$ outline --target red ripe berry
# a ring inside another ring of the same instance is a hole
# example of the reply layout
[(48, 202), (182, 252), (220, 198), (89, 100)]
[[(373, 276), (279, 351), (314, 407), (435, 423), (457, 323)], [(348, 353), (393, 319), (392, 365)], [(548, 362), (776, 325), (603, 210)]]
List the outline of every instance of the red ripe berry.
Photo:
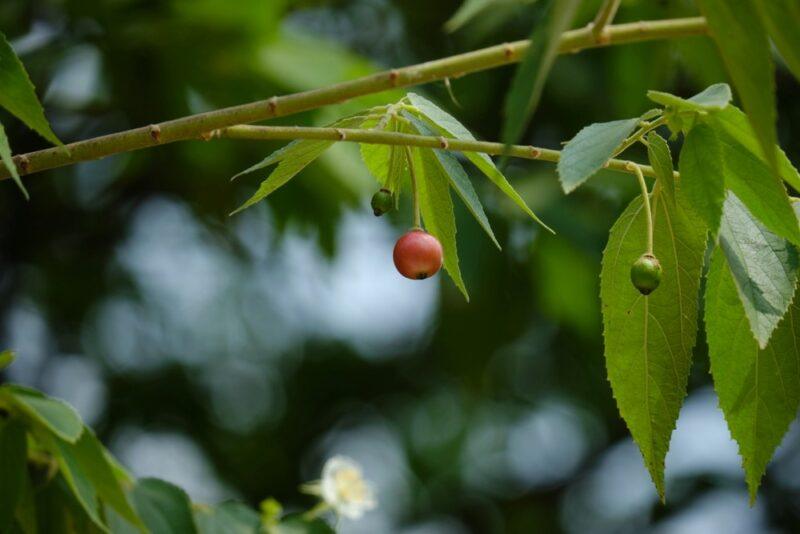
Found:
[(437, 273), (442, 266), (443, 256), (442, 246), (435, 237), (420, 229), (412, 229), (398, 239), (394, 248), (393, 257), (396, 268), (404, 277), (419, 280), (425, 279)]

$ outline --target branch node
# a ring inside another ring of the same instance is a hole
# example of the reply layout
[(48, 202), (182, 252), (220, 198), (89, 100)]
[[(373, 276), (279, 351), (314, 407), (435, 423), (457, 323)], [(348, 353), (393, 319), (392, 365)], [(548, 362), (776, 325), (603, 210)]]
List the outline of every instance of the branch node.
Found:
[(394, 69), (389, 72), (389, 81), (392, 87), (397, 87), (399, 82), (399, 71), (395, 69)]
[(513, 48), (510, 43), (504, 43), (503, 46), (504, 55), (505, 59), (511, 61), (509, 60), (513, 59), (515, 53)]
[(222, 129), (216, 129), (210, 131), (201, 133), (200, 138), (204, 141), (208, 141), (222, 137)]
[(278, 112), (278, 100), (277, 96), (274, 96), (269, 99), (268, 98), (267, 104), (269, 108), (270, 112), (273, 116), (277, 116)]
[(160, 127), (156, 124), (151, 124), (148, 128), (149, 134), (152, 139), (157, 143), (161, 143), (161, 131)]
[(28, 171), (30, 166), (30, 162), (29, 158), (25, 155), (20, 155), (15, 158), (19, 166), (19, 170), (25, 175)]
[(341, 141), (345, 141), (347, 137), (346, 132), (343, 130), (339, 128), (335, 128), (336, 133), (338, 134), (340, 142)]
[(541, 155), (541, 150), (535, 147), (531, 146), (530, 149), (530, 156), (535, 159), (539, 158)]
[(449, 148), (449, 144), (448, 140), (444, 137), (439, 137), (439, 139), (440, 147), (445, 150), (447, 150)]

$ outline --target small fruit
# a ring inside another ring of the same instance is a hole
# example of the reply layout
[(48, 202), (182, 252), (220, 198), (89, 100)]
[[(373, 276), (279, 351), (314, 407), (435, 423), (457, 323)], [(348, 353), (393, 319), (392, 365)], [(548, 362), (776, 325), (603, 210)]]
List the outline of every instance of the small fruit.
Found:
[(648, 295), (658, 287), (660, 283), (662, 275), (662, 268), (658, 259), (653, 254), (642, 254), (634, 263), (631, 268), (630, 276), (633, 284), (641, 294)]
[(388, 189), (382, 188), (374, 194), (371, 200), (371, 206), (375, 216), (380, 216), (394, 209), (395, 202), (394, 195)]
[(443, 258), (443, 250), (439, 241), (433, 236), (418, 228), (409, 231), (399, 238), (394, 247), (393, 257), (396, 268), (404, 277), (419, 280), (425, 279), (437, 273), (442, 266)]

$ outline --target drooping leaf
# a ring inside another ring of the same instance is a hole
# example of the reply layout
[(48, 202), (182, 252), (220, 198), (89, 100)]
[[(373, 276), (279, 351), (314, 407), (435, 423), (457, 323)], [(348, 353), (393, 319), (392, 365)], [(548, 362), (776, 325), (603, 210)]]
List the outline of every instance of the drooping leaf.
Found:
[[(264, 199), (289, 181), (317, 158), (335, 142), (328, 140), (297, 140), (276, 151), (262, 161), (235, 175), (233, 179), (262, 169), (274, 164), (278, 164), (271, 174), (262, 182), (258, 190), (243, 204), (231, 213), (231, 215), (241, 212)], [(363, 122), (363, 116), (353, 116), (338, 121), (329, 126), (347, 128), (359, 125)]]
[(50, 482), (43, 488), (37, 489), (35, 493), (36, 524), (40, 533), (65, 534), (95, 534), (108, 532), (105, 528), (98, 526), (87, 514), (63, 479), (59, 477)]
[(13, 179), (22, 192), (26, 199), (29, 199), (29, 195), (21, 180), (16, 166), (12, 158), (12, 154), (7, 136), (3, 126), (0, 122), (0, 160), (9, 171)]
[(647, 139), (647, 143), (648, 159), (656, 174), (658, 181), (670, 197), (674, 199), (675, 195), (675, 182), (673, 161), (668, 143), (657, 133), (653, 131), (648, 134)]
[(413, 158), (415, 170), (420, 170), (417, 174), (421, 214), (427, 231), (439, 240), (442, 245), (444, 255), (443, 260), (444, 267), (468, 302), (469, 296), (460, 271), (457, 251), (456, 234), (457, 230), (452, 201), (449, 190), (449, 178), (443, 170), (435, 154), (429, 149), (414, 150)]
[(705, 301), (705, 320), (712, 374), (716, 390), (732, 436), (738, 443), (752, 503), (767, 464), (796, 414), (800, 397), (800, 363), (796, 334), (800, 329), (800, 311), (796, 302), (790, 307), (783, 320), (775, 330), (766, 348), (760, 349), (745, 324), (747, 318), (732, 274), (721, 250), (715, 249), (707, 278)]
[(756, 0), (755, 4), (761, 15), (763, 23), (785, 62), (797, 80), (800, 80), (800, 33), (798, 29), (800, 25), (800, 4), (795, 0)]
[(242, 504), (234, 502), (227, 502), (216, 506), (208, 506), (196, 507), (194, 511), (194, 517), (197, 528), (198, 534), (255, 534), (259, 532), (260, 518), (256, 512)]
[[(468, 176), (456, 158), (446, 150), (432, 149), (438, 163), (444, 173), (449, 179), (451, 185), (465, 204), (469, 211), (484, 230), (499, 250), (501, 248), (495, 237), (480, 201)], [(418, 134), (429, 136), (433, 135), (430, 129), (418, 119), (412, 115), (406, 113), (406, 116), (412, 123)]]
[(505, 117), (502, 136), (503, 142), (508, 145), (516, 143), (521, 137), (538, 104), (550, 70), (557, 56), (562, 33), (569, 29), (581, 0), (550, 0), (543, 21), (534, 28), (530, 37), (530, 45), (514, 76), (504, 107)]
[(725, 194), (725, 169), (721, 144), (716, 134), (712, 128), (704, 124), (700, 124), (691, 129), (685, 139), (680, 154), (679, 162), (680, 176), (680, 188), (690, 205), (704, 221), (711, 233), (716, 234), (719, 225)]
[(641, 295), (633, 286), (630, 279), (631, 264), (646, 250), (646, 220), (641, 197), (637, 197), (614, 224), (603, 257), (601, 276), (601, 296), (603, 315), (606, 361), (609, 379), (619, 410), (642, 454), (646, 466), (662, 499), (664, 494), (664, 460), (686, 388), (697, 329), (697, 301), (706, 242), (706, 231), (703, 224), (686, 205), (679, 191), (674, 204), (663, 192), (652, 196), (654, 223), (654, 252), (664, 269), (660, 286), (648, 296)]
[(9, 349), (4, 351), (0, 352), (0, 370), (2, 370), (9, 366), (14, 362), (15, 358), (15, 353)]
[(719, 137), (725, 169), (725, 185), (736, 194), (752, 214), (772, 232), (800, 246), (800, 226), (792, 208), (790, 199), (782, 182), (758, 157), (724, 134)]
[(194, 534), (198, 532), (192, 513), (190, 500), (183, 490), (163, 480), (152, 478), (146, 478), (138, 481), (131, 494), (131, 498), (138, 513), (147, 528), (154, 534), (169, 533)]
[(0, 31), (0, 88), (0, 106), (4, 107), (28, 126), (54, 145), (61, 145), (60, 141), (52, 131), (45, 117), (34, 88), (23, 65), (9, 44), (4, 34)]
[(60, 473), (72, 494), (83, 510), (95, 525), (103, 531), (107, 531), (104, 520), (101, 518), (97, 491), (92, 482), (89, 475), (84, 469), (75, 453), (75, 448), (69, 446), (70, 444), (55, 437), (48, 439), (48, 448), (55, 457), (58, 463)]
[(797, 249), (784, 239), (770, 232), (750, 214), (745, 206), (734, 194), (729, 192), (725, 202), (719, 236), (719, 245), (725, 256), (743, 305), (752, 332), (760, 347), (765, 348), (771, 335), (788, 308), (794, 296), (799, 261)]
[(73, 443), (80, 437), (83, 427), (80, 418), (73, 408), (62, 401), (48, 397), (35, 390), (16, 385), (6, 385), (1, 388), (10, 393), (11, 400), (20, 410), (35, 421), (43, 425), (57, 436), (66, 441)]
[(557, 166), (557, 170), (563, 190), (567, 193), (571, 192), (603, 167), (606, 162), (613, 156), (614, 152), (634, 130), (639, 122), (639, 118), (592, 124), (581, 129), (574, 138), (564, 146)]
[(647, 92), (647, 97), (651, 100), (666, 107), (670, 107), (679, 111), (701, 111), (720, 110), (724, 108), (728, 105), (732, 98), (730, 87), (725, 83), (720, 83), (709, 86), (701, 92), (687, 99), (661, 91), (651, 90)]
[[(457, 119), (428, 100), (414, 93), (409, 93), (407, 97), (409, 101), (419, 112), (418, 116), (441, 135), (445, 137), (471, 141), (476, 139)], [(550, 232), (554, 233), (528, 206), (487, 154), (476, 152), (464, 152), (464, 156), (468, 159), (510, 199), (534, 220)]]
[[(401, 185), (405, 182), (408, 176), (408, 170), (406, 160), (405, 148), (400, 146), (361, 143), (360, 148), (362, 159), (365, 165), (381, 186), (395, 193), (399, 193)], [(381, 131), (402, 132), (402, 127), (396, 119), (389, 119)], [(373, 122), (366, 122), (361, 126), (366, 129), (378, 128), (379, 124), (378, 119)]]
[[(717, 132), (721, 139), (727, 139), (728, 144), (738, 143), (746, 149), (757, 156), (760, 160), (768, 164), (755, 133), (746, 116), (743, 112), (733, 105), (728, 105), (726, 108), (709, 116), (709, 120)], [(796, 190), (800, 191), (800, 174), (780, 147), (776, 146), (776, 155), (778, 159), (778, 168), (781, 178)]]
[(16, 417), (5, 421), (0, 420), (0, 532), (8, 532), (13, 518), (16, 507), (22, 496), (26, 477), (27, 455), (27, 445), (26, 430), (22, 421)]
[(711, 35), (718, 47), (728, 72), (740, 96), (745, 110), (770, 167), (777, 170), (775, 148), (777, 143), (774, 69), (769, 42), (752, 0), (699, 0), (699, 7), (706, 18)]
[(74, 459), (80, 471), (93, 487), (98, 497), (128, 521), (135, 525), (141, 525), (141, 521), (129, 502), (109, 460), (103, 447), (90, 428), (85, 427), (80, 439), (74, 444), (63, 442), (57, 443), (61, 453)]

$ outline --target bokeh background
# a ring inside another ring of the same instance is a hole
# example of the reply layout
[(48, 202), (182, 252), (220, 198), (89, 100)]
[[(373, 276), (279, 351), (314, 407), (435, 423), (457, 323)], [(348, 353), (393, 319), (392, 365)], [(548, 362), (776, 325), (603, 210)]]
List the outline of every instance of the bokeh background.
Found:
[[(458, 209), (460, 261), (472, 299), (468, 305), (445, 276), (422, 282), (407, 281), (394, 272), (391, 257), (392, 242), (410, 224), (407, 211), (390, 220), (373, 218), (367, 202), (375, 187), (353, 146), (337, 146), (268, 201), (233, 218), (226, 215), (253, 191), (262, 175), (230, 183), (228, 178), (280, 146), (272, 143), (219, 140), (175, 144), (44, 173), (26, 181), (33, 199), (26, 203), (11, 182), (0, 184), (0, 342), (20, 356), (1, 378), (32, 385), (71, 402), (134, 475), (163, 477), (184, 487), (197, 502), (241, 499), (253, 505), (272, 495), (294, 509), (311, 505), (297, 485), (317, 477), (324, 459), (339, 452), (359, 460), (378, 489), (380, 508), (358, 522), (341, 522), (344, 532), (423, 534), (557, 532), (759, 533), (800, 531), (800, 434), (794, 426), (769, 469), (757, 503), (749, 508), (740, 463), (711, 387), (703, 335), (699, 339), (689, 392), (667, 459), (667, 505), (661, 506), (615, 405), (604, 373), (598, 275), (608, 229), (637, 189), (631, 177), (603, 173), (568, 198), (559, 191), (553, 164), (512, 161), (506, 171), (529, 203), (559, 234), (546, 235), (473, 172), (474, 180), (504, 250), (498, 253), (464, 209)], [(71, 141), (198, 112), (351, 79), (385, 67), (401, 66), (528, 36), (540, 6), (529, 0), (497, 0), (479, 16), (451, 33), (443, 26), (459, 7), (460, 0), (160, 0), (2, 0), (0, 24), (32, 75), (57, 135)], [(558, 59), (525, 142), (555, 148), (586, 123), (636, 116), (650, 107), (644, 91), (651, 87), (688, 95), (726, 77), (709, 40), (695, 38), (586, 51)], [(417, 89), (453, 112), (482, 139), (496, 140), (502, 123), (502, 102), (514, 68), (507, 67), (451, 81), (456, 105), (441, 82)], [(800, 101), (797, 83), (778, 66), (779, 134), (791, 158), (800, 162)], [(618, 21), (696, 14), (689, 1), (623, 1)], [(403, 93), (387, 93), (285, 119), (283, 123), (320, 125), (361, 107), (390, 102)], [(42, 139), (2, 113), (15, 153), (45, 147)], [(576, 25), (589, 21), (599, 2), (587, 1)]]

